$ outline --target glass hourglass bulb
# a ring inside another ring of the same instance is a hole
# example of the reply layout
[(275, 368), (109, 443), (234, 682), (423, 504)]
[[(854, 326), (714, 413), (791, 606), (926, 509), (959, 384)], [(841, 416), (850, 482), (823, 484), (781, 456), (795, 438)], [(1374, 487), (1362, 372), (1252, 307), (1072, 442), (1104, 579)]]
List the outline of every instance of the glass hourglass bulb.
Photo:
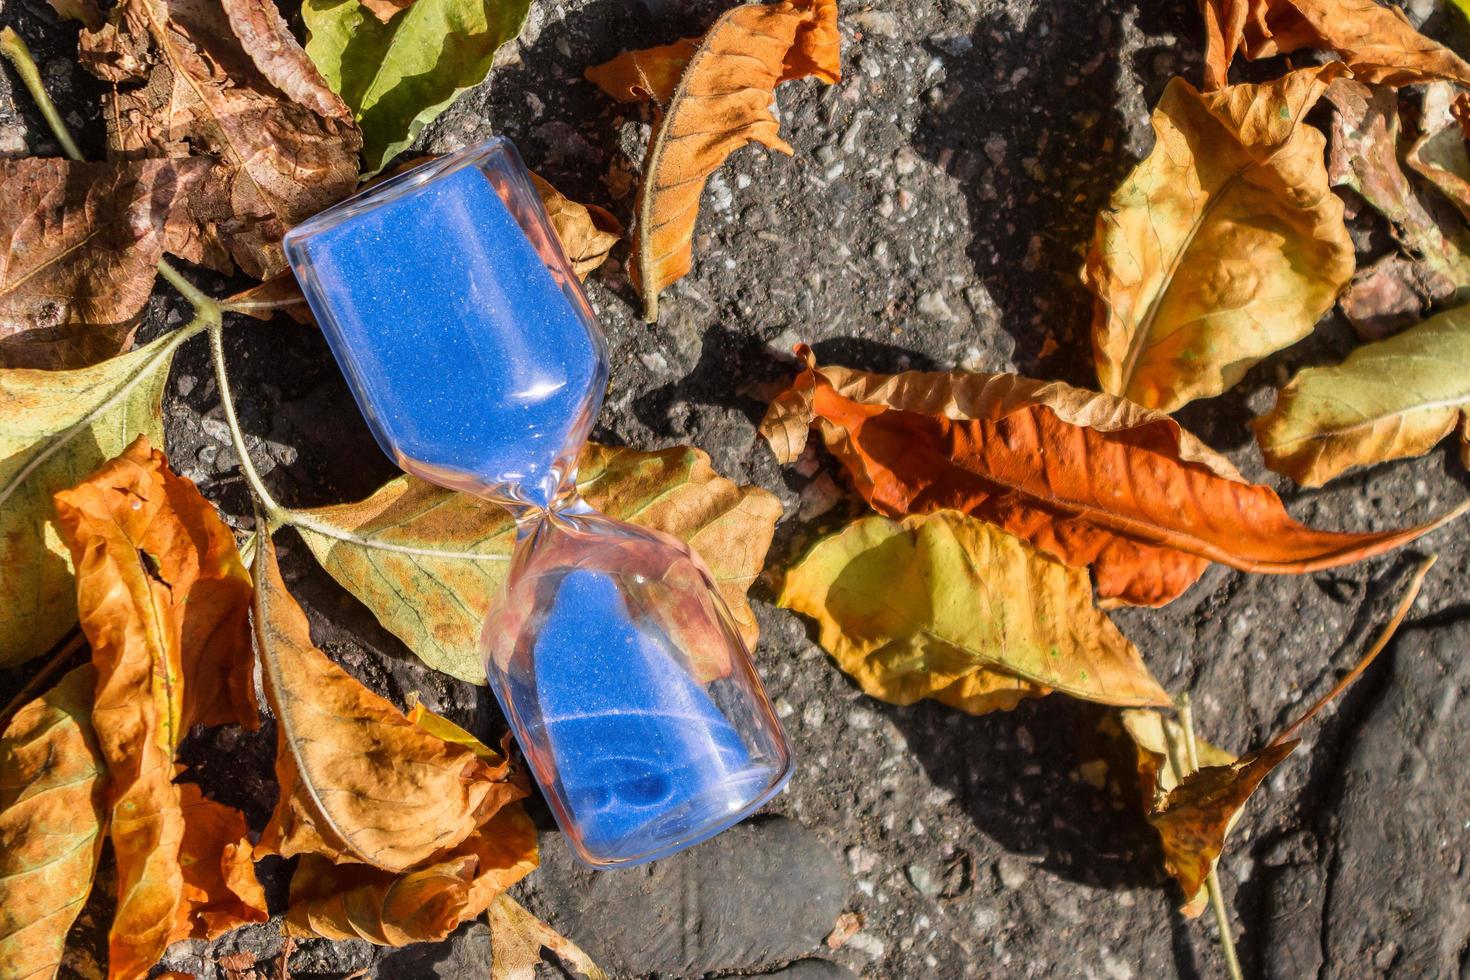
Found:
[(736, 628), (703, 563), (681, 541), (602, 516), (575, 495), (575, 464), (602, 401), (608, 370), (605, 340), (513, 146), (498, 138), (387, 180), (294, 229), (284, 241), (288, 259), (379, 444), (404, 470), (439, 485), (479, 495), (513, 510), (519, 531), (504, 592), (493, 605), (481, 635), (488, 679), (556, 819), (579, 858), (595, 868), (648, 861), (700, 841), (744, 818), (781, 790), (792, 771), (791, 753)]

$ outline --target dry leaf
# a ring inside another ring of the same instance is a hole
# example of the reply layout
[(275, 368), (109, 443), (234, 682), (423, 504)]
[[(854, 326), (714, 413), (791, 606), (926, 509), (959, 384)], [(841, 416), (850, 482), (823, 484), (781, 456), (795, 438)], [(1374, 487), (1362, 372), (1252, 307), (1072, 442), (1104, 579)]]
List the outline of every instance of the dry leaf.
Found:
[(392, 19), (396, 14), (412, 4), (415, 0), (361, 0), (362, 6), (372, 13), (381, 22), (386, 23)]
[(80, 481), (108, 459), (120, 453), (140, 433), (155, 441), (162, 441), (161, 399), (173, 354), (188, 332), (180, 331), (164, 336), (140, 349), (91, 367), (72, 371), (0, 370), (0, 666), (22, 662), (48, 651), (77, 621), (70, 551), (55, 529), (52, 494)]
[(269, 539), (257, 542), (255, 562), (256, 588), (253, 622), (267, 699), (277, 719), (278, 743), (276, 768), (282, 796), (258, 846), (258, 854), (319, 854), (337, 863), (361, 862), (391, 872), (408, 871), (438, 853), (457, 846), (506, 803), (524, 795), (524, 788), (508, 778), (508, 764), (492, 765), (466, 746), (444, 742), (413, 723), (388, 701), (370, 691), (311, 644), (306, 616), (284, 588)]
[(6, 203), (0, 221), (0, 368), (78, 369), (118, 354), (129, 345), (139, 316), (148, 299), (163, 250), (165, 225), (176, 202), (209, 165), (204, 161), (150, 161), (91, 163), (35, 158), (0, 160), (0, 193)]
[(216, 164), (191, 191), (187, 215), (176, 213), (165, 248), (184, 259), (227, 273), (236, 265), (255, 278), (266, 278), (286, 268), (279, 242), (286, 229), (351, 193), (357, 184), (360, 135), (350, 117), (307, 59), (267, 0), (232, 0), (219, 4), (166, 0), (121, 0), (100, 30), (82, 32), (79, 51), (84, 65), (115, 87), (106, 107), (109, 155), (123, 158), (209, 156)]
[(786, 574), (778, 603), (816, 619), (821, 644), (869, 695), (900, 705), (928, 697), (975, 714), (1011, 709), (1024, 698), (1043, 696), (1053, 689), (1087, 700), (1126, 705), (1170, 704), (1170, 698), (1150, 674), (1136, 649), (1094, 604), (1087, 573), (1048, 558), (1002, 530), (951, 510), (894, 521), (876, 516), (862, 518), (822, 540)]
[(1421, 320), (1425, 311), (1434, 300), (1448, 298), (1449, 293), (1436, 297), (1435, 276), (1420, 264), (1401, 255), (1391, 254), (1380, 259), (1367, 268), (1359, 270), (1350, 286), (1339, 299), (1339, 309), (1362, 340), (1381, 340)]
[(606, 974), (576, 945), (530, 913), (506, 894), (501, 894), (490, 904), (488, 918), (491, 932), (492, 952), (491, 980), (535, 980), (537, 966), (541, 963), (541, 949), (548, 949), (589, 980), (606, 980)]
[(1426, 88), (1421, 123), (1422, 133), (1404, 157), (1409, 166), (1426, 178), (1451, 201), (1464, 217), (1470, 218), (1470, 151), (1467, 147), (1465, 127), (1468, 100), (1453, 86), (1447, 83), (1434, 83)]
[(583, 205), (568, 199), (540, 176), (532, 173), (531, 178), (559, 240), (577, 275), (582, 279), (604, 263), (613, 246), (620, 240), (623, 228), (611, 213), (595, 205)]
[(0, 976), (21, 980), (54, 976), (61, 963), (67, 933), (90, 893), (106, 820), (104, 781), (106, 770), (90, 721), (96, 672), (86, 664), (67, 674), (55, 687), (20, 710), (0, 736)]
[[(78, 610), (98, 674), (93, 721), (108, 768), (111, 833), (118, 867), (119, 897), (109, 941), (110, 977), (143, 976), (171, 942), (184, 937), (211, 938), (234, 925), (265, 919), (263, 901), (241, 883), (254, 875), (244, 843), (244, 819), (174, 783), (174, 752), (190, 724), (233, 722), (252, 727), (258, 723), (252, 686), (247, 614), (251, 585), (230, 533), (192, 483), (169, 472), (164, 458), (141, 438), (86, 481), (56, 495), (57, 521), (76, 564)], [(231, 862), (229, 873), (208, 869)]]
[(1470, 461), (1470, 307), (1461, 307), (1440, 314), (1389, 339), (1356, 349), (1340, 366), (1304, 369), (1280, 392), (1273, 410), (1253, 422), (1267, 465), (1306, 486), (1318, 486), (1352, 468), (1425, 453), (1452, 432), (1459, 432), (1462, 457)]
[[(514, 539), (514, 523), (505, 511), (470, 495), (451, 492), (406, 476), (394, 479), (365, 501), (309, 510), (313, 523), (298, 529), (320, 563), (338, 582), (364, 602), (383, 624), (430, 666), (474, 683), (485, 683), (479, 640), (485, 614), (502, 587)], [(609, 516), (668, 533), (690, 544), (707, 564), (747, 644), (753, 648), (759, 631), (745, 593), (761, 570), (782, 507), (773, 495), (759, 488), (738, 486), (715, 473), (703, 451), (682, 447), (650, 453), (588, 445), (578, 471), (579, 492), (593, 506)]]
[[(692, 235), (705, 182), (732, 153), (752, 141), (790, 155), (792, 148), (779, 135), (779, 123), (770, 109), (778, 83), (813, 75), (830, 84), (841, 78), (836, 0), (785, 0), (779, 3), (742, 5), (724, 13), (697, 44), (687, 41), (639, 52), (631, 52), (587, 72), (587, 77), (617, 99), (654, 98), (662, 109), (646, 154), (633, 231), (632, 282), (643, 298), (647, 321), (656, 321), (659, 292), (688, 273), (692, 260)], [(677, 75), (679, 81), (670, 91), (668, 82)]]
[(1217, 89), (1227, 83), (1229, 65), (1237, 51), (1251, 61), (1309, 48), (1333, 51), (1361, 81), (1399, 86), (1442, 78), (1470, 86), (1470, 66), (1448, 49), (1418, 33), (1398, 7), (1369, 0), (1199, 0), (1206, 24), (1206, 89)]
[[(1090, 566), (1100, 595), (1131, 603), (1160, 605), (1180, 595), (1212, 560), (1249, 572), (1299, 573), (1346, 563), (1394, 548), (1460, 515), (1470, 502), (1432, 523), (1399, 531), (1354, 534), (1318, 531), (1295, 523), (1271, 488), (1243, 482), (1225, 462), (1185, 434), (1172, 420), (1105, 395), (1003, 375), (903, 373), (892, 378), (816, 367), (804, 349), (809, 365), (792, 387), (810, 390), (811, 420), (872, 508), (892, 518), (953, 508), (994, 523), (1071, 566)], [(761, 430), (790, 429), (787, 421), (768, 417)], [(773, 412), (802, 403), (804, 397), (773, 402)]]
[(64, 18), (80, 22), (89, 29), (94, 30), (98, 29), (104, 20), (96, 0), (48, 0), (53, 9)]
[(287, 316), (299, 323), (310, 326), (316, 323), (294, 274), (286, 271), (231, 296), (221, 303), (226, 311), (238, 312), (262, 320), (269, 320), (279, 313)]
[(1081, 278), (1097, 299), (1092, 331), (1101, 389), (1166, 412), (1230, 388), (1260, 359), (1305, 337), (1354, 273), (1354, 250), (1343, 222), (1343, 203), (1329, 190), (1321, 134), (1302, 120), (1343, 66), (1335, 64), (1301, 70), (1262, 85), (1237, 85), (1203, 96), (1180, 78), (1172, 79), (1153, 114), (1155, 147), (1124, 181), (1101, 214)]

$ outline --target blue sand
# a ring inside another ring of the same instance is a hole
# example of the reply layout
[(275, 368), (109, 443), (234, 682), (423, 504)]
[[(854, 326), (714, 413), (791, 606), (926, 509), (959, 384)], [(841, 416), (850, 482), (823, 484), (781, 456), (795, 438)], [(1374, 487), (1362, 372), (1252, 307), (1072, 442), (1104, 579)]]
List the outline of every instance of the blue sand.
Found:
[(594, 410), (602, 395), (600, 353), (586, 325), (486, 176), (476, 166), (463, 166), (364, 211), (287, 238), (287, 253), (307, 287), (306, 294), (382, 447), (400, 464), (423, 475), (422, 463), (438, 472), (521, 486), (526, 499), (543, 506), (552, 490), (543, 478), (567, 444), (589, 399)]
[(733, 811), (748, 802), (743, 781), (730, 778), (752, 765), (741, 738), (702, 687), (674, 662), (661, 644), (640, 632), (630, 619), (625, 601), (611, 577), (598, 571), (575, 570), (563, 577), (535, 644), (533, 658), (541, 718), (569, 810), (589, 847), (627, 854), (669, 843), (656, 833), (639, 843), (640, 831), (656, 819), (695, 802), (708, 822), (708, 807)]

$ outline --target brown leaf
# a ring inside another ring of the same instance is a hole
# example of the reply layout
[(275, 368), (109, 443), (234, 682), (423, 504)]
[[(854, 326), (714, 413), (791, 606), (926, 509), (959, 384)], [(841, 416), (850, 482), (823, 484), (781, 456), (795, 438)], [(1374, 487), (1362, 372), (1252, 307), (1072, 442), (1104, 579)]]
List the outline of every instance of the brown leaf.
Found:
[(264, 692), (277, 719), (278, 741), (276, 769), (282, 795), (257, 848), (257, 854), (319, 854), (336, 863), (358, 862), (395, 873), (414, 869), (432, 856), (461, 844), (486, 818), (526, 791), (508, 776), (508, 764), (491, 765), (470, 748), (434, 737), (381, 697), (366, 688), (311, 644), (306, 616), (286, 590), (279, 573), (272, 542), (260, 537), (255, 558), (256, 591), (253, 624), (265, 681)]
[(286, 271), (227, 298), (222, 304), (226, 310), (237, 312), (262, 320), (270, 320), (277, 314), (283, 314), (304, 325), (315, 325), (315, 320), (293, 272)]
[[(55, 496), (58, 527), (71, 550), (76, 569), (78, 610), (98, 674), (93, 720), (110, 775), (111, 832), (118, 868), (118, 905), (110, 936), (109, 961), (113, 977), (142, 976), (173, 940), (190, 936), (205, 938), (265, 914), (241, 883), (254, 873), (238, 848), (244, 839), (214, 805), (174, 782), (174, 752), (190, 724), (234, 722), (251, 727), (258, 723), (252, 687), (247, 613), (251, 586), (230, 532), (192, 484), (169, 471), (163, 456), (141, 438), (86, 481)], [(231, 869), (217, 874), (194, 866), (217, 861)]]
[(1449, 83), (1436, 83), (1426, 88), (1421, 123), (1422, 133), (1404, 157), (1409, 166), (1426, 178), (1457, 208), (1462, 216), (1470, 219), (1470, 149), (1467, 145), (1465, 123), (1470, 117), (1470, 102)]
[[(994, 523), (1072, 566), (1090, 566), (1100, 595), (1135, 604), (1163, 605), (1184, 591), (1212, 560), (1246, 571), (1277, 574), (1300, 573), (1350, 562), (1397, 547), (1465, 512), (1469, 501), (1433, 523), (1403, 530), (1358, 534), (1318, 531), (1295, 523), (1271, 488), (1243, 482), (1230, 467), (1168, 419), (1109, 396), (1002, 375), (904, 373), (892, 378), (817, 367), (809, 351), (799, 348), (809, 365), (792, 386), (811, 389), (812, 420), (862, 496), (880, 513), (893, 517), (952, 508)], [(762, 431), (788, 423), (768, 417)], [(801, 399), (777, 399), (777, 405), (799, 404)]]
[(251, 276), (264, 279), (286, 268), (279, 242), (286, 229), (354, 191), (362, 136), (265, 0), (233, 0), (223, 5), (184, 0), (120, 0), (104, 27), (81, 35), (80, 56), (90, 71), (115, 85), (106, 108), (109, 154), (123, 158), (207, 156), (216, 164), (190, 194), (188, 213), (179, 212), (169, 230), (167, 251), (226, 273), (236, 264)]
[[(752, 141), (790, 155), (792, 148), (779, 136), (777, 119), (769, 110), (778, 83), (813, 75), (830, 84), (841, 78), (836, 0), (784, 0), (780, 3), (743, 5), (724, 13), (690, 52), (690, 41), (627, 54), (587, 72), (587, 77), (618, 99), (656, 98), (664, 108), (646, 153), (633, 233), (632, 281), (643, 297), (647, 321), (656, 321), (659, 292), (688, 273), (692, 262), (692, 236), (704, 184), (730, 154)], [(669, 80), (677, 75), (678, 83), (669, 91)]]
[(25, 979), (56, 976), (68, 932), (90, 893), (106, 820), (104, 781), (106, 770), (90, 720), (96, 672), (86, 664), (67, 674), (55, 687), (20, 710), (0, 735), (0, 976)]
[(104, 19), (98, 6), (96, 0), (48, 0), (53, 9), (63, 18), (81, 22), (87, 29), (96, 30), (102, 24)]
[(506, 894), (501, 894), (491, 903), (488, 917), (491, 933), (493, 959), (490, 980), (534, 980), (543, 948), (550, 950), (589, 980), (606, 980), (606, 974), (576, 945), (530, 913)]
[(603, 264), (613, 246), (620, 240), (623, 230), (621, 225), (611, 213), (595, 205), (583, 205), (568, 199), (537, 174), (531, 173), (531, 179), (541, 199), (553, 227), (578, 277), (585, 280), (586, 276)]
[(1250, 60), (1271, 57), (1307, 48), (1329, 50), (1346, 63), (1360, 81), (1400, 86), (1443, 78), (1470, 86), (1470, 66), (1449, 50), (1417, 32), (1398, 7), (1369, 0), (1199, 0), (1206, 24), (1206, 89), (1218, 89), (1227, 83), (1229, 65), (1237, 51)]
[(374, 16), (384, 23), (389, 22), (397, 13), (410, 6), (415, 0), (361, 0), (362, 6), (369, 10)]
[(1432, 302), (1449, 298), (1450, 293), (1440, 294), (1430, 274), (1418, 263), (1401, 255), (1393, 254), (1382, 257), (1371, 266), (1359, 270), (1350, 286), (1339, 299), (1339, 309), (1362, 340), (1381, 340), (1421, 320), (1425, 311)]
[(0, 161), (0, 192), (6, 204), (0, 220), (0, 367), (63, 370), (87, 366), (118, 354), (129, 345), (140, 313), (148, 299), (164, 246), (166, 223), (177, 202), (209, 165), (203, 161), (151, 161), (92, 163), (30, 158)]
[(1323, 136), (1302, 120), (1343, 66), (1337, 63), (1293, 72), (1277, 81), (1202, 94), (1177, 77), (1170, 82), (1153, 113), (1154, 148), (1117, 189), (1099, 218), (1081, 278), (1096, 297), (1092, 336), (1100, 388), (1152, 408), (1171, 412), (1194, 399), (1216, 395), (1236, 384), (1253, 363), (1306, 337), (1352, 275), (1355, 251), (1343, 222), (1343, 203), (1331, 192), (1322, 160)]

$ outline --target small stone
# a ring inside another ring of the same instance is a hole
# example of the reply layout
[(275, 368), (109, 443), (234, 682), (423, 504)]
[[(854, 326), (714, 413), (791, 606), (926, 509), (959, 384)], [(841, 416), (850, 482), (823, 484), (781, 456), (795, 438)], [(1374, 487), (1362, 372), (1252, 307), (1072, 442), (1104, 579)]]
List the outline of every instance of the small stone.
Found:
[(930, 871), (921, 865), (911, 864), (905, 868), (905, 874), (911, 885), (920, 893), (928, 897), (933, 897), (939, 894), (940, 888), (933, 875)]
[(994, 870), (1003, 887), (1013, 890), (1021, 888), (1027, 882), (1029, 869), (1025, 861), (1010, 855), (1004, 855), (994, 863)]
[(897, 17), (893, 13), (868, 10), (856, 13), (848, 17), (849, 22), (865, 32), (888, 38), (894, 38), (899, 36), (899, 25)]
[(905, 146), (894, 155), (894, 167), (899, 176), (907, 176), (913, 173), (918, 168), (919, 158), (912, 148)]
[(1078, 768), (1079, 774), (1083, 780), (1094, 788), (1100, 790), (1104, 789), (1107, 783), (1108, 767), (1106, 761), (1102, 759), (1094, 759), (1080, 764)]
[(1373, 961), (1375, 966), (1381, 970), (1386, 970), (1393, 965), (1398, 956), (1400, 947), (1396, 942), (1388, 941), (1375, 953)]
[(958, 319), (941, 292), (932, 290), (921, 294), (916, 304), (916, 308), (919, 313), (927, 317), (948, 323), (954, 322)]
[(885, 945), (880, 939), (868, 933), (858, 932), (847, 941), (847, 947), (858, 951), (873, 959), (879, 959), (883, 957), (885, 950)]
[(837, 920), (832, 931), (824, 941), (825, 945), (832, 949), (837, 949), (846, 943), (849, 938), (860, 930), (864, 922), (863, 915), (853, 912), (844, 912)]

